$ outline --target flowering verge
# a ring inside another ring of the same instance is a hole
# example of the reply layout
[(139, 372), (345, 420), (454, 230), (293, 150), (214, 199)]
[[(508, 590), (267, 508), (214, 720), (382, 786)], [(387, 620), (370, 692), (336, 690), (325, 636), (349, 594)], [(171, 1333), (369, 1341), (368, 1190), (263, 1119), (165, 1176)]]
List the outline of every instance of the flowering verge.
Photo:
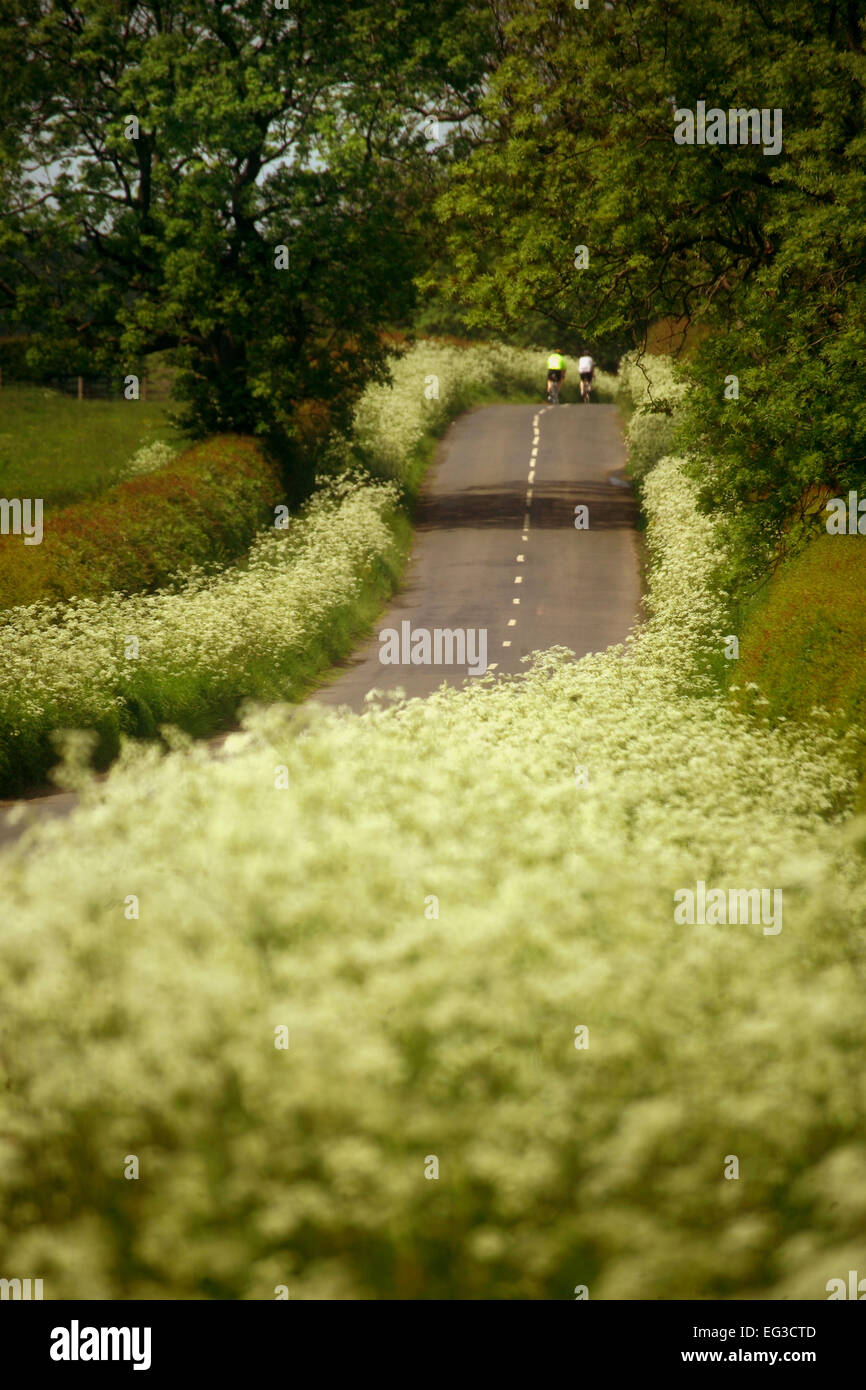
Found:
[(34, 605), (0, 613), (0, 767), (6, 788), (28, 782), (57, 760), (53, 733), (66, 727), (98, 731), (101, 761), (116, 751), (121, 733), (153, 735), (165, 720), (197, 733), (232, 715), (243, 697), (288, 698), (339, 648), (341, 632), (368, 577), (395, 563), (396, 541), (389, 520), (397, 501), (395, 488), (348, 477), (321, 490), (300, 518), (292, 519), (287, 530), (260, 534), (244, 566), (215, 575), (192, 570), (176, 590), (137, 595), (71, 600), (65, 605)]
[[(543, 354), (493, 344), (461, 349), (423, 342), (395, 361), (393, 385), (368, 387), (357, 406), (353, 439), (333, 447), (323, 464), (320, 495), (286, 533), (261, 532), (245, 565), (212, 578), (191, 566), (170, 593), (101, 596), (100, 568), (126, 589), (162, 582), (181, 554), (201, 561), (210, 554), (220, 522), (231, 534), (224, 558), (240, 549), (231, 528), (249, 531), (277, 485), (254, 441), (230, 437), (206, 441), (173, 465), (115, 489), (106, 502), (69, 510), (63, 593), (80, 593), (62, 606), (31, 604), (0, 616), (0, 791), (9, 794), (32, 784), (56, 762), (54, 732), (77, 727), (97, 731), (97, 763), (104, 764), (115, 754), (121, 733), (153, 736), (164, 721), (201, 734), (232, 718), (244, 697), (294, 699), (336, 658), (343, 655), (395, 585), (406, 549), (407, 523), (397, 515), (398, 493), (420, 477), (422, 445), (470, 401), (543, 385)], [(247, 508), (233, 505), (231, 489), (241, 498), (246, 474)], [(358, 465), (388, 478), (374, 483), (360, 475)], [(194, 512), (201, 488), (206, 490), (204, 517)], [(219, 461), (229, 465), (229, 492), (220, 478)], [(58, 550), (47, 538), (43, 548), (49, 564)], [(116, 543), (118, 529), (133, 545)]]
[[(218, 763), (197, 747), (126, 749), (121, 764), (70, 823), (45, 826), (3, 858), (5, 919), (0, 954), (0, 1241), (8, 1267), (44, 1278), (46, 1298), (448, 1298), (641, 1298), (824, 1298), (828, 1279), (855, 1265), (866, 1234), (862, 979), (866, 924), (863, 830), (844, 821), (853, 785), (845, 754), (820, 722), (769, 731), (693, 680), (720, 619), (707, 590), (714, 533), (699, 527), (680, 465), (669, 459), (656, 468), (645, 498), (657, 552), (649, 627), (623, 648), (575, 662), (556, 650), (539, 656), (527, 674), (392, 706), (373, 701), (364, 717), (274, 708), (255, 714)], [(784, 892), (784, 930), (675, 921), (676, 894), (700, 882), (735, 893), (768, 884)]]
[(631, 412), (626, 429), (629, 455), (628, 473), (640, 486), (657, 462), (671, 451), (677, 409), (687, 392), (687, 381), (675, 372), (672, 360), (668, 355), (627, 354), (621, 363), (617, 394), (620, 401)]

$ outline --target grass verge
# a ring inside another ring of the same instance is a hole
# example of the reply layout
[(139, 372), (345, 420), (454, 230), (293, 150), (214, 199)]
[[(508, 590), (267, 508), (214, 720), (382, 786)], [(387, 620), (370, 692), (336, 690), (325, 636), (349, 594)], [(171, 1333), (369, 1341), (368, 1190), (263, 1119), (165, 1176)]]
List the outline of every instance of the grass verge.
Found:
[(850, 731), (851, 756), (855, 758), (861, 780), (860, 805), (866, 810), (866, 646), (866, 539), (859, 536), (823, 535), (814, 540), (802, 553), (783, 563), (746, 609), (740, 624), (740, 656), (728, 677), (735, 696), (742, 701), (750, 701), (749, 685), (757, 685), (769, 721), (810, 720), (816, 707), (825, 710), (831, 727), (840, 738)]

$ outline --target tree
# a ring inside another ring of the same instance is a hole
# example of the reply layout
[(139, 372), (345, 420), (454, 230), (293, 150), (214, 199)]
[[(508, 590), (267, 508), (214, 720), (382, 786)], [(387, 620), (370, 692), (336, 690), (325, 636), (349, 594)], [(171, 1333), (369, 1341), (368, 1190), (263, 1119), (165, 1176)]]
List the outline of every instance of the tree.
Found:
[(381, 324), (408, 311), (418, 251), (402, 216), (418, 165), (433, 158), (423, 126), (431, 114), (458, 124), (473, 111), (486, 47), (487, 15), (456, 0), (420, 7), (397, 1), (275, 0), (1, 0), (0, 72), (6, 85), (4, 131), (0, 141), (0, 315), (32, 330), (31, 360), (67, 364), (82, 356), (102, 370), (133, 372), (147, 352), (169, 350), (180, 370), (176, 386), (191, 429), (263, 432), (285, 445), (296, 434), (298, 402), (327, 397), (331, 419), (341, 420), (365, 381), (386, 371)]
[[(866, 262), (862, 246), (865, 203), (863, 0), (815, 6), (807, 0), (750, 0), (734, 6), (723, 0), (615, 0), (580, 10), (562, 0), (516, 4), (494, 0), (500, 56), (482, 105), (483, 138), (457, 169), (439, 205), (456, 296), (471, 302), (471, 321), (507, 331), (531, 310), (598, 343), (627, 335), (640, 346), (652, 321), (668, 315), (709, 328), (690, 367), (695, 382), (680, 443), (694, 454), (704, 507), (725, 510), (742, 571), (757, 574), (792, 536), (791, 523), (822, 490), (841, 491), (866, 478), (866, 394), (864, 390)], [(678, 111), (697, 111), (702, 100), (708, 109), (781, 112), (781, 151), (767, 154), (763, 143), (677, 144)], [(725, 378), (739, 376), (739, 400), (725, 398)]]

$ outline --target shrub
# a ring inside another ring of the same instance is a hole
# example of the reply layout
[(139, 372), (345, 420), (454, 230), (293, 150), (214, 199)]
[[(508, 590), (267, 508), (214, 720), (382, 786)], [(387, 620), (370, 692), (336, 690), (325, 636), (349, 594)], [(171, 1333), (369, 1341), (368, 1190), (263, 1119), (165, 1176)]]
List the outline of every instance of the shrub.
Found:
[(666, 357), (630, 354), (621, 363), (618, 391), (619, 399), (632, 411), (627, 426), (627, 436), (629, 455), (628, 472), (639, 485), (660, 459), (671, 452), (674, 439), (675, 415), (687, 389), (686, 381), (676, 375), (671, 359)]
[[(153, 737), (164, 720), (200, 733), (233, 716), (241, 698), (278, 698), (297, 693), (309, 675), (327, 663), (332, 638), (372, 566), (388, 564), (396, 543), (387, 521), (397, 499), (393, 487), (344, 478), (320, 492), (286, 530), (260, 533), (244, 566), (216, 574), (193, 570), (172, 592), (71, 600), (63, 606), (35, 605), (0, 613), (0, 774), (7, 789), (25, 785), (56, 762), (53, 734), (59, 729), (94, 729), (100, 734), (99, 761), (103, 763), (116, 752), (121, 732)], [(147, 477), (127, 487), (144, 488), (156, 481)]]
[(169, 445), (158, 441), (137, 453), (128, 468), (137, 475), (94, 498), (57, 511), (46, 509), (42, 544), (26, 547), (18, 536), (0, 537), (0, 606), (5, 607), (80, 597), (99, 597), (115, 591), (129, 593), (143, 591), (165, 584), (172, 575), (197, 564), (227, 562), (244, 552), (283, 494), (279, 474), (254, 440), (224, 435), (199, 444), (175, 460)]
[(174, 459), (178, 452), (176, 448), (163, 441), (155, 440), (145, 444), (140, 448), (129, 462), (126, 472), (128, 477), (143, 476), (168, 466)]

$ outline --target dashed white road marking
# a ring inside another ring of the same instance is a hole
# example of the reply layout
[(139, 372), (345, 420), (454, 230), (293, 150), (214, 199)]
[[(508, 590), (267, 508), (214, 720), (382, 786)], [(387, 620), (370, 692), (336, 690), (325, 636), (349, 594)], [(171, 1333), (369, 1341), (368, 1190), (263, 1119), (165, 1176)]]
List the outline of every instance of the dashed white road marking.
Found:
[[(529, 485), (526, 492), (526, 507), (521, 538), (522, 542), (527, 542), (530, 526), (530, 506), (532, 500), (540, 438), (540, 418), (546, 407), (533, 416), (533, 436), (527, 481)], [(516, 556), (516, 563), (525, 563), (525, 556), (522, 552)], [(505, 639), (502, 643), (503, 648), (511, 648), (511, 639)], [(508, 627), (516, 627), (517, 618), (508, 619)], [(517, 586), (522, 583), (522, 576), (515, 576), (514, 582)], [(520, 605), (520, 598), (516, 597), (511, 600), (514, 605)]]
[(512, 645), (510, 640), (503, 640), (502, 645), (502, 647), (507, 648), (508, 648)]

